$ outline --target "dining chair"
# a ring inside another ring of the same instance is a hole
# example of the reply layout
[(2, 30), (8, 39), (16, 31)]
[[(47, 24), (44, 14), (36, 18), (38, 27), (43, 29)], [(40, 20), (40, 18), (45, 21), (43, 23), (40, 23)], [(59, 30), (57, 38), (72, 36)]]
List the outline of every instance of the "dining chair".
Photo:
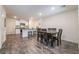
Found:
[(59, 29), (56, 37), (53, 37), (53, 41), (52, 39), (53, 42), (57, 41), (57, 44), (58, 46), (61, 45), (61, 39), (62, 31), (64, 30), (60, 29)]
[(28, 31), (28, 38), (32, 37), (32, 31)]
[(57, 31), (57, 29), (55, 28), (48, 28), (48, 31), (52, 33), (56, 33)]
[(49, 43), (48, 33), (46, 32), (44, 32), (43, 35), (43, 44), (48, 45)]
[(40, 37), (41, 39), (41, 32), (40, 34), (41, 28), (37, 28), (37, 40), (38, 42)]
[(33, 36), (36, 36), (36, 31), (33, 31)]
[(48, 31), (56, 31), (56, 28), (48, 28)]
[(45, 42), (43, 42), (44, 40), (44, 33), (42, 31), (40, 34), (40, 42), (43, 43)]
[(43, 43), (45, 35), (44, 35), (47, 30), (45, 28), (41, 28), (39, 33), (40, 35), (40, 42)]
[(44, 29), (40, 29), (43, 31), (47, 31), (47, 29), (43, 28)]

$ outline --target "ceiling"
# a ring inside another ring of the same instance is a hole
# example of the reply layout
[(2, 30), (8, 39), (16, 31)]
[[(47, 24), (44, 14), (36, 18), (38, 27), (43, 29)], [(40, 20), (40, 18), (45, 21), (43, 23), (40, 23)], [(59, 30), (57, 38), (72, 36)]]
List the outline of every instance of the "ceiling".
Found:
[(64, 5), (5, 5), (4, 7), (6, 11), (6, 13), (8, 17), (12, 17), (17, 16), (17, 18), (21, 18), (19, 17), (23, 18), (27, 18), (27, 19), (31, 17), (42, 18), (42, 17), (46, 17), (52, 15), (54, 15), (58, 13), (67, 11), (75, 9), (77, 9), (77, 6), (75, 5), (76, 6), (72, 5), (66, 5), (68, 6)]

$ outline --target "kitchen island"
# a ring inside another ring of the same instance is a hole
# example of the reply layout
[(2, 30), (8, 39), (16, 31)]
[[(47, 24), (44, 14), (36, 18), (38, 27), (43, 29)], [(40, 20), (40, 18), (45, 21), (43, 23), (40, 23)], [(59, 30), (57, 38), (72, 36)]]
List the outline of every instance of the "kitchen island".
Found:
[(23, 38), (26, 37), (30, 37), (35, 35), (37, 31), (36, 30), (36, 29), (23, 28), (16, 28), (16, 34), (20, 34), (22, 38), (23, 36)]

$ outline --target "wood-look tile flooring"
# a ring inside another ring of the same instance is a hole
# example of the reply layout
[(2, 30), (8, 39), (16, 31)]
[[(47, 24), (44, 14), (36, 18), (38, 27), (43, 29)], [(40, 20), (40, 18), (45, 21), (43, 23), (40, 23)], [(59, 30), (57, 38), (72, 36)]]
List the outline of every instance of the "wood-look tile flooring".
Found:
[(49, 47), (44, 45), (37, 41), (36, 37), (28, 38), (30, 39), (26, 38), (22, 38), (18, 35), (7, 35), (6, 41), (3, 45), (1, 51), (0, 49), (0, 53), (5, 54), (77, 54), (78, 52), (78, 45), (77, 44), (66, 41), (63, 41), (62, 39), (62, 45), (58, 47), (59, 46), (55, 46), (53, 49), (53, 47)]

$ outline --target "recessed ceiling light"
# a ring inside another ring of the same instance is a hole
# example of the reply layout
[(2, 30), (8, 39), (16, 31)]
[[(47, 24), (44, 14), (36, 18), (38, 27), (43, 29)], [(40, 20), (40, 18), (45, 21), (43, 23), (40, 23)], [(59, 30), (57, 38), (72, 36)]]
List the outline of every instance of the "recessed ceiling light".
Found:
[(6, 15), (2, 14), (2, 18), (3, 17)]
[(15, 15), (14, 18), (17, 18)]
[(51, 10), (55, 10), (55, 7), (51, 7)]
[(40, 17), (42, 14), (43, 13), (39, 13)]

